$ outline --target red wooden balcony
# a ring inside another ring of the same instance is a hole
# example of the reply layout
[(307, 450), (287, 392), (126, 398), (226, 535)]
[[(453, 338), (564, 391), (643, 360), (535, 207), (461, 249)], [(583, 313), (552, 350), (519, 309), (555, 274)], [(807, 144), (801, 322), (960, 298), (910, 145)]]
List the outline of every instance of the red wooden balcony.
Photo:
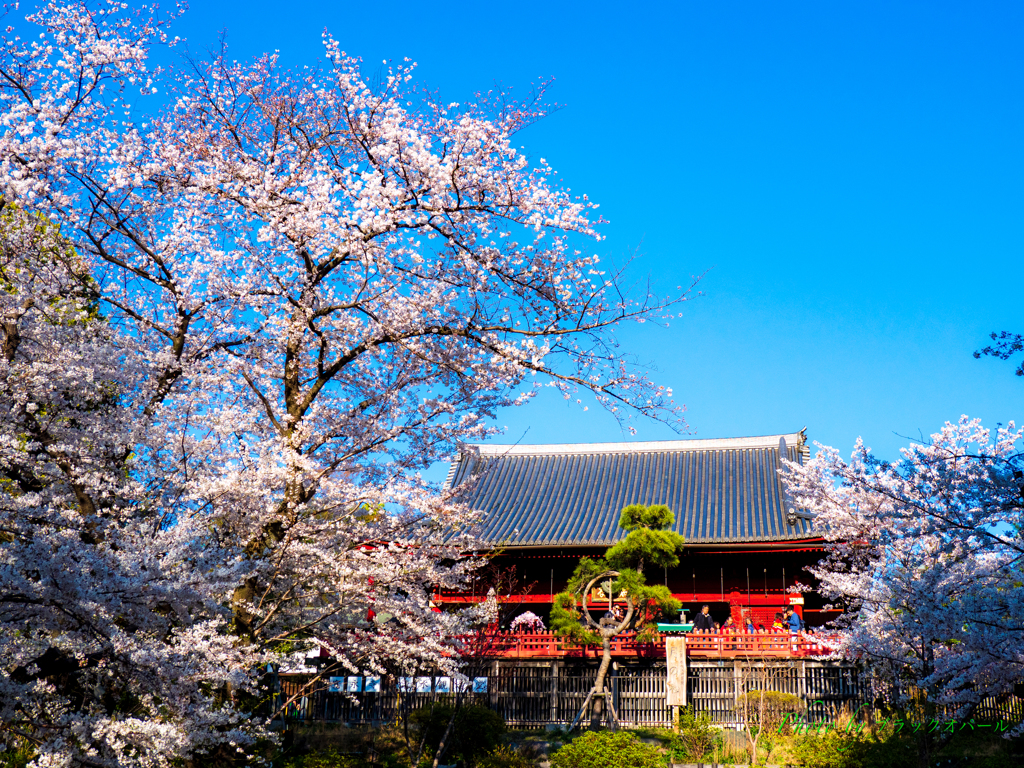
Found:
[[(700, 658), (764, 657), (769, 658), (807, 658), (829, 655), (836, 640), (830, 636), (783, 632), (753, 633), (710, 633), (692, 632), (681, 635), (685, 640), (687, 656)], [(519, 633), (493, 632), (467, 639), (466, 655), (502, 658), (600, 658), (601, 645), (580, 646), (551, 632), (525, 632)], [(612, 656), (623, 657), (656, 658), (665, 656), (664, 634), (657, 642), (638, 643), (634, 632), (626, 632), (611, 639)]]
[(710, 633), (692, 632), (684, 635), (687, 655), (700, 658), (757, 657), (782, 658), (806, 658), (830, 655), (837, 644), (838, 637), (828, 635), (768, 631), (764, 633)]

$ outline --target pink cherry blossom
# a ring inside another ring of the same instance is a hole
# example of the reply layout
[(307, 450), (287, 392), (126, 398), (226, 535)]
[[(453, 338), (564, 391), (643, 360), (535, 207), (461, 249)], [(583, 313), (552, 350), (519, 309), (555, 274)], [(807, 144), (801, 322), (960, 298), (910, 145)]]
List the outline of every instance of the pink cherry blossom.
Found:
[(965, 416), (955, 423), (948, 423), (927, 442), (904, 448), (901, 460), (893, 463), (877, 460), (859, 440), (849, 462), (831, 448), (821, 447), (816, 457), (804, 466), (788, 462), (783, 473), (794, 503), (815, 515), (815, 526), (830, 544), (829, 556), (814, 571), (824, 596), (845, 609), (837, 624), (842, 639), (836, 652), (864, 663), (896, 704), (907, 705), (923, 690), (931, 708), (956, 721), (969, 719), (981, 698), (1011, 694), (1024, 668), (1024, 572), (1022, 568), (1024, 518), (1024, 460), (1019, 447), (1024, 431), (1010, 423), (992, 432)]
[(491, 92), (463, 105), (442, 103), (414, 86), (412, 64), (394, 65), (373, 81), (326, 36), (326, 67), (286, 71), (272, 55), (241, 64), (222, 55), (185, 63), (179, 74), (147, 68), (151, 47), (170, 43), (167, 18), (112, 2), (91, 7), (53, 1), (9, 29), (0, 49), (0, 194), (3, 200), (3, 357), (0, 386), (0, 667), (0, 722), (8, 735), (30, 739), (41, 765), (161, 766), (205, 750), (247, 748), (264, 730), (244, 707), (269, 662), (313, 642), (330, 649), (341, 668), (377, 675), (456, 668), (462, 634), (494, 616), (491, 603), (455, 613), (431, 610), (433, 591), (462, 589), (474, 568), (478, 516), (418, 474), (455, 453), (460, 442), (491, 438), (498, 408), (525, 404), (546, 384), (573, 398), (588, 392), (624, 423), (639, 413), (685, 426), (670, 393), (635, 370), (612, 336), (620, 322), (670, 318), (684, 297), (628, 296), (592, 252), (599, 238), (595, 204), (556, 185), (545, 161), (532, 165), (516, 143), (519, 131), (544, 115), (541, 89), (524, 104)]

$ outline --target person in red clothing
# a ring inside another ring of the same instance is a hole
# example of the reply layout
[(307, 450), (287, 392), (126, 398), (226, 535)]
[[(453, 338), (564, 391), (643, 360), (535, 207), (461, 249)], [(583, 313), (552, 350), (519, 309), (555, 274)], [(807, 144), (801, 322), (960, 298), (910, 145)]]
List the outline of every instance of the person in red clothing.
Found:
[[(737, 633), (737, 627), (731, 615), (729, 615), (721, 627), (720, 632), (725, 635), (731, 636)], [(734, 650), (737, 644), (735, 640), (730, 639), (725, 642), (725, 650)]]

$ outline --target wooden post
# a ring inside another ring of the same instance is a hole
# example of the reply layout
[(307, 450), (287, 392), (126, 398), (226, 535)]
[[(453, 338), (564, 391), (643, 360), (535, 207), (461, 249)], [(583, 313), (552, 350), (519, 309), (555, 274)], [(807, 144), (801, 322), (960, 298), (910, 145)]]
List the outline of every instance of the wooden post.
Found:
[[(738, 657), (733, 660), (733, 663), (734, 710), (739, 717), (739, 699), (741, 689), (743, 689), (743, 679), (742, 660)], [(744, 689), (743, 693), (748, 693)]]
[(801, 660), (798, 668), (799, 672), (798, 687), (799, 696), (806, 708), (807, 702), (806, 668), (806, 660)]
[(571, 731), (575, 728), (577, 724), (581, 719), (591, 701), (594, 696), (594, 691), (592, 688), (589, 693), (588, 693), (580, 710), (574, 718), (571, 723), (568, 730)]
[(685, 636), (668, 636), (666, 640), (666, 705), (670, 711), (674, 728), (678, 728), (678, 708), (686, 705), (687, 687), (687, 674), (686, 641)]
[(558, 721), (559, 706), (558, 708), (559, 681), (562, 662), (555, 660), (551, 665), (551, 686), (550, 709), (550, 722), (555, 725)]
[[(276, 719), (276, 712), (283, 698), (281, 691), (279, 672), (279, 665), (273, 664), (268, 664), (271, 671), (271, 681), (270, 712), (273, 719)], [(286, 724), (285, 712), (281, 711), (282, 726)]]
[(622, 726), (616, 709), (613, 703), (614, 697), (613, 690), (607, 690), (605, 701), (607, 705), (607, 712), (609, 719), (609, 728), (612, 730), (617, 730)]
[(500, 663), (496, 660), (491, 663), (491, 677), (495, 680), (493, 685), (489, 679), (488, 686), (488, 706), (493, 710), (497, 701), (496, 688), (496, 683), (499, 675)]

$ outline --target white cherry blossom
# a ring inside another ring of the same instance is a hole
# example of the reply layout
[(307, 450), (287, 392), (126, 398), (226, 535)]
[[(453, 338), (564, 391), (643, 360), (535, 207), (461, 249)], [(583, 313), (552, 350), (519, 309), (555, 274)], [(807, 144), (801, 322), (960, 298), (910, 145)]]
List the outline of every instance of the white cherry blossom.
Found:
[(323, 69), (284, 70), (273, 55), (238, 64), (223, 54), (184, 63), (179, 74), (147, 69), (151, 47), (169, 43), (167, 18), (112, 2), (94, 6), (53, 2), (10, 27), (0, 49), (0, 193), (4, 202), (2, 308), (5, 351), (0, 377), (0, 668), (0, 720), (9, 734), (32, 741), (40, 764), (158, 766), (205, 751), (246, 748), (262, 731), (250, 711), (266, 663), (314, 640), (333, 651), (341, 668), (377, 674), (457, 665), (461, 635), (494, 611), (487, 605), (455, 614), (431, 609), (434, 589), (459, 590), (473, 571), (476, 516), (418, 473), (455, 453), (460, 442), (488, 439), (498, 408), (526, 404), (545, 383), (572, 397), (589, 391), (623, 422), (640, 413), (683, 425), (670, 393), (636, 371), (611, 334), (621, 321), (669, 318), (682, 298), (629, 297), (592, 252), (599, 238), (595, 204), (558, 186), (547, 163), (531, 164), (517, 143), (519, 131), (544, 115), (537, 92), (525, 104), (493, 92), (466, 104), (441, 103), (412, 84), (413, 64), (390, 65), (373, 81), (327, 36)]
[(1019, 444), (1024, 432), (1011, 423), (992, 432), (965, 416), (955, 423), (948, 423), (927, 442), (904, 448), (899, 462), (878, 461), (859, 440), (849, 462), (831, 448), (821, 447), (816, 457), (804, 466), (788, 462), (783, 473), (795, 504), (815, 514), (815, 526), (830, 544), (829, 557), (813, 570), (823, 595), (845, 610), (836, 624), (842, 638), (836, 652), (868, 664), (896, 703), (909, 706), (922, 691), (928, 695), (927, 708), (956, 720), (968, 720), (980, 700), (987, 696), (1006, 696), (1024, 673), (1024, 540), (1024, 461)]

